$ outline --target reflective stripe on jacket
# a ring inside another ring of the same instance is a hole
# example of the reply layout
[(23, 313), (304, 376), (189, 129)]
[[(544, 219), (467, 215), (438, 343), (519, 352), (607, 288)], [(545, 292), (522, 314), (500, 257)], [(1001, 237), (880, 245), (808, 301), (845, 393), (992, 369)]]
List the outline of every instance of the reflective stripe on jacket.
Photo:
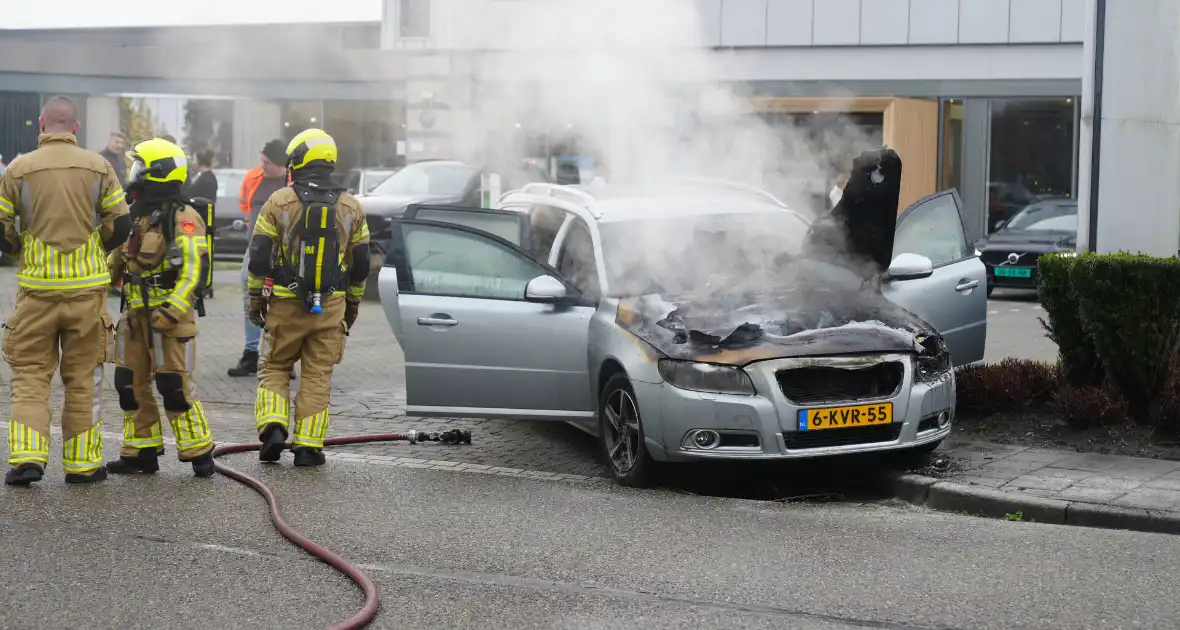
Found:
[(21, 267), (17, 275), (18, 285), (31, 290), (78, 290), (107, 285), (110, 281), (103, 241), (112, 235), (116, 218), (129, 213), (124, 192), (111, 165), (99, 154), (78, 147), (76, 137), (68, 132), (40, 135), (37, 149), (16, 159), (0, 178), (0, 226), (12, 249), (20, 251)]

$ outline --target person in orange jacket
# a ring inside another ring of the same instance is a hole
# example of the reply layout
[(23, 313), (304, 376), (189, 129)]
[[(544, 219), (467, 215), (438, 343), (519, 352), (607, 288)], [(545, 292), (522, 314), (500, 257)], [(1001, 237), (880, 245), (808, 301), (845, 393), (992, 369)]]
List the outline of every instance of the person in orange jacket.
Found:
[[(287, 186), (290, 180), (286, 165), (287, 159), (285, 142), (275, 139), (266, 143), (261, 152), (261, 165), (247, 172), (240, 189), (239, 204), (246, 223), (247, 239), (251, 238), (253, 230), (262, 207), (274, 192)], [(227, 371), (229, 376), (240, 377), (255, 375), (258, 371), (259, 347), (262, 329), (245, 317), (245, 345), (243, 354), (238, 363)], [(248, 279), (249, 251), (243, 257), (241, 272), (241, 283), (244, 300), (244, 307), (248, 307)]]

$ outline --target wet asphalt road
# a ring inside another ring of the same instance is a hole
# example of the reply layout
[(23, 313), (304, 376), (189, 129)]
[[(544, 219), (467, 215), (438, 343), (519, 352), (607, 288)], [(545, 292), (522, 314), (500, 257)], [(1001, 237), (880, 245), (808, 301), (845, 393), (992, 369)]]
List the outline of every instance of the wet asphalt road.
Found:
[[(349, 558), (367, 565), (385, 600), (375, 628), (824, 628), (869, 627), (995, 628), (1173, 627), (1180, 611), (1180, 537), (980, 519), (879, 502), (803, 503), (758, 502), (695, 496), (674, 491), (632, 491), (600, 483), (580, 484), (332, 461), (319, 471), (262, 465), (243, 454), (227, 462), (272, 484), (295, 526)], [(160, 477), (116, 478), (97, 486), (66, 486), (57, 470), (33, 489), (0, 488), (0, 600), (7, 604), (0, 628), (323, 628), (352, 614), (361, 596), (342, 578), (283, 542), (269, 526), (260, 498), (228, 479), (196, 480), (171, 460)]]

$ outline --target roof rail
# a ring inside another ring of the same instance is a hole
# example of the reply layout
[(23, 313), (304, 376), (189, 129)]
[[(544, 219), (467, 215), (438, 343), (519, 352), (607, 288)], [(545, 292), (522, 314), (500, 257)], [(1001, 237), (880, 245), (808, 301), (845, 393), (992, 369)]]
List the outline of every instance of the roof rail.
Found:
[(580, 205), (587, 208), (591, 207), (595, 203), (595, 198), (591, 195), (583, 191), (571, 188), (565, 185), (537, 182), (524, 184), (519, 190), (521, 193), (553, 197), (563, 194), (572, 198)]
[(671, 183), (693, 184), (706, 185), (724, 188), (735, 191), (749, 193), (770, 201), (779, 206), (786, 207), (785, 203), (767, 191), (755, 186), (735, 181), (712, 178), (679, 177), (665, 180)]

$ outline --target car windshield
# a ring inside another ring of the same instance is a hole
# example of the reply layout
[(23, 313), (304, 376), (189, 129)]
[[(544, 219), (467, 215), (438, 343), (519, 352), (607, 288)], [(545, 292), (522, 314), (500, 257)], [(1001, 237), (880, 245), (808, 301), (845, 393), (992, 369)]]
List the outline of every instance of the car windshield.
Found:
[(768, 288), (779, 283), (776, 272), (789, 257), (799, 251), (809, 228), (807, 222), (793, 212), (721, 213), (695, 216), (621, 221), (600, 224), (604, 261), (611, 295), (621, 297), (653, 293), (680, 294), (718, 288)]
[(1007, 230), (1030, 231), (1077, 231), (1077, 203), (1040, 202), (1027, 206), (1014, 216), (1005, 227)]
[(382, 183), (392, 175), (394, 171), (371, 170), (366, 172), (365, 189), (365, 193), (372, 193), (378, 185)]
[(383, 181), (370, 192), (374, 195), (424, 195), (457, 196), (462, 195), (466, 189), (470, 180), (476, 174), (476, 169), (467, 165), (450, 163), (419, 163), (404, 168)]

